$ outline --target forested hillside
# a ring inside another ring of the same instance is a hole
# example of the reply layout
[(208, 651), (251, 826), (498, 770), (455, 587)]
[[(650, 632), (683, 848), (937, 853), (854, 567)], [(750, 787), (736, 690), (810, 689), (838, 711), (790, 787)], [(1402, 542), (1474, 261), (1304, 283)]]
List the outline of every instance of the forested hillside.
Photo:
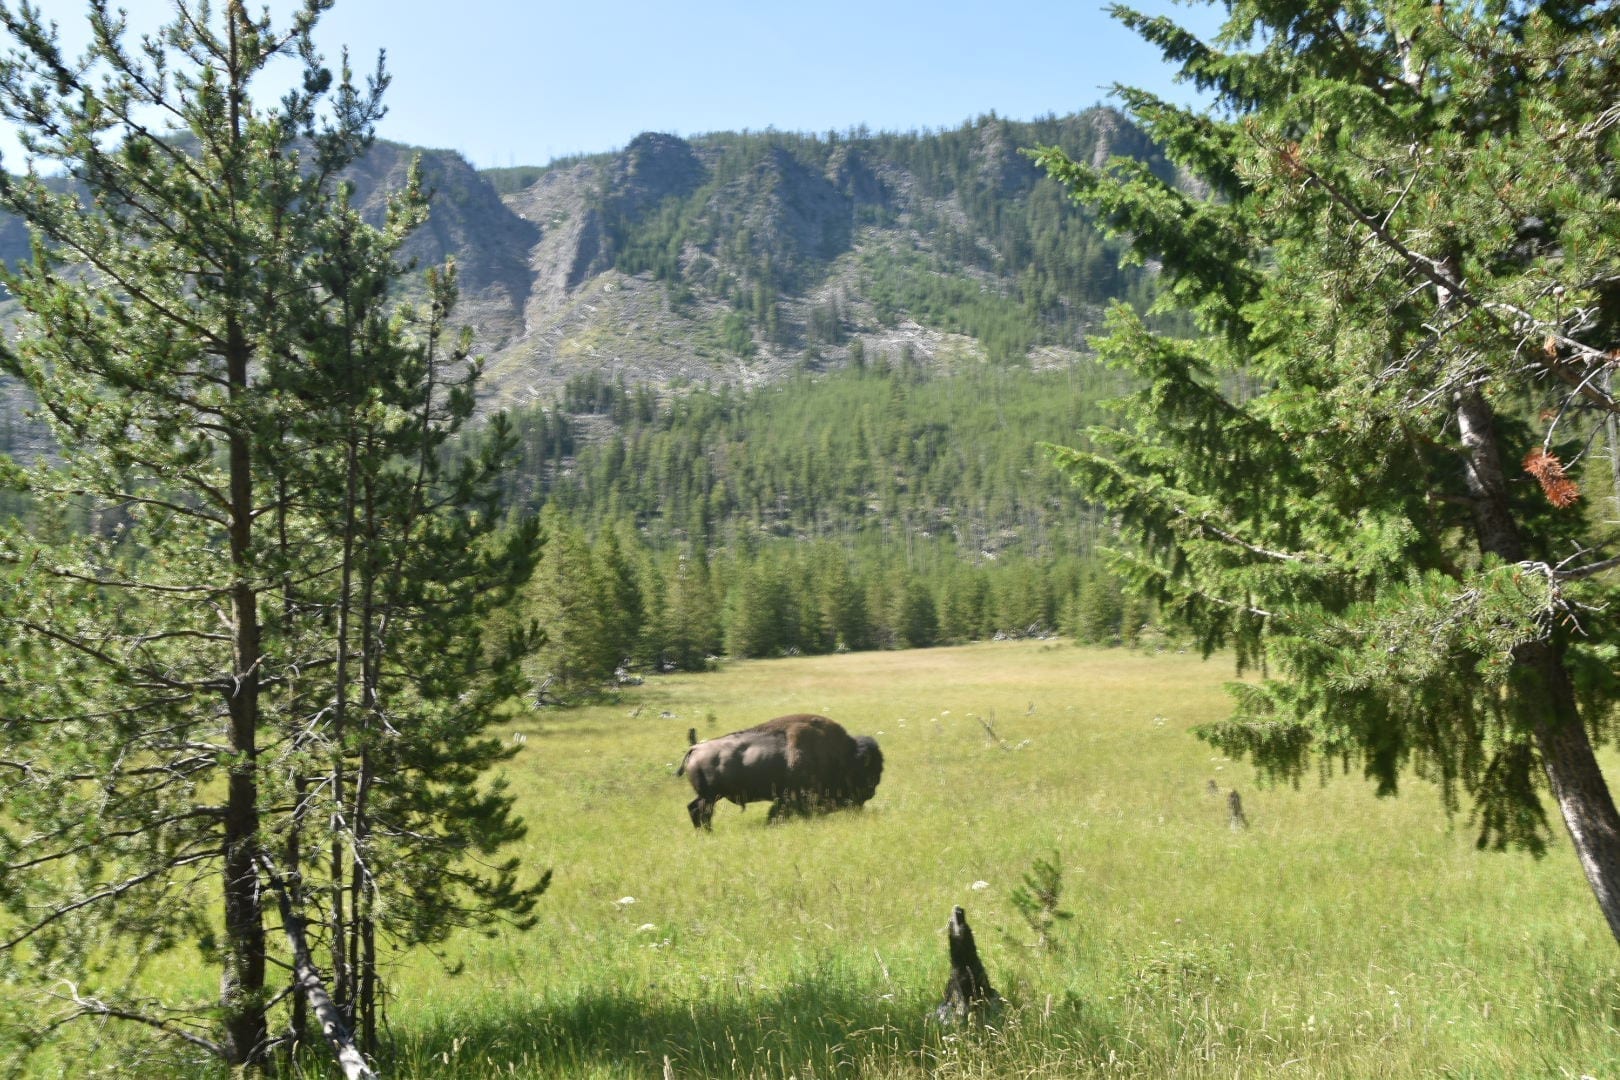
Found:
[(514, 506), (535, 509), (546, 499), (593, 523), (626, 517), (654, 542), (736, 546), (757, 538), (832, 539), (847, 542), (912, 544), (938, 536), (980, 557), (1086, 550), (1091, 525), (1067, 482), (1048, 466), (1036, 441), (1069, 439), (1099, 416), (1096, 400), (1109, 392), (1109, 375), (1085, 363), (1039, 374), (980, 364), (952, 373), (931, 372), (903, 353), (827, 375), (802, 374), (787, 382), (752, 391), (697, 389), (661, 405), (649, 389), (583, 377), (568, 385), (558, 410), (524, 409), (512, 415), (524, 446), (522, 464), (505, 478)]
[[(618, 152), (523, 168), (477, 171), (456, 153), (378, 142), (349, 171), (356, 204), (374, 225), (384, 219), (387, 194), (404, 184), (412, 158), (419, 156), (433, 212), (403, 251), (420, 268), (455, 259), (462, 291), (456, 317), (470, 328), (488, 366), (480, 390), (484, 408), (551, 402), (569, 380), (586, 373), (666, 392), (697, 384), (753, 386), (785, 379), (802, 367), (839, 367), (860, 354), (908, 347), (925, 366), (963, 354), (1043, 367), (1080, 356), (1105, 304), (1116, 298), (1144, 301), (1155, 279), (1151, 268), (1120, 267), (1120, 246), (1106, 239), (1024, 152), (1054, 144), (1079, 161), (1131, 156), (1167, 177), (1170, 167), (1137, 129), (1111, 108), (1077, 114), (1023, 122), (987, 115), (950, 130), (904, 133), (719, 133), (685, 139), (648, 132)], [(40, 429), (23, 421), (16, 388), (0, 386), (0, 449), (31, 459), (42, 447)], [(12, 264), (30, 256), (26, 234), (14, 218), (0, 216), (0, 258)], [(14, 304), (2, 301), (0, 317), (15, 317)]]
[(1090, 361), (1084, 338), (1111, 299), (1146, 307), (1153, 273), (1120, 265), (1119, 255), (1020, 150), (1054, 143), (1089, 161), (1127, 152), (1163, 170), (1151, 146), (1108, 110), (1026, 124), (986, 116), (952, 131), (918, 134), (642, 136), (618, 156), (492, 174), (518, 212), (571, 236), (557, 294), (582, 298), (530, 316), (530, 330), (549, 325), (560, 390), (514, 413), (524, 458), (507, 482), (514, 507), (545, 511), (549, 544), (531, 606), (553, 637), (535, 672), (565, 687), (603, 681), (627, 657), (650, 667), (701, 667), (708, 658), (906, 646), (1063, 630), (1097, 642), (1134, 635), (1145, 619), (1091, 557), (1103, 524), (1053, 471), (1038, 443), (1071, 441), (1100, 415), (1096, 403), (1122, 387)]
[(751, 391), (695, 390), (662, 404), (652, 390), (583, 376), (570, 383), (555, 409), (525, 408), (512, 415), (522, 460), (505, 481), (513, 514), (542, 511), (547, 544), (539, 577), (521, 613), (540, 618), (552, 637), (534, 672), (568, 689), (601, 684), (627, 659), (651, 669), (702, 668), (713, 655), (756, 656), (897, 647), (1058, 632), (1102, 643), (1136, 635), (1146, 615), (1091, 558), (1105, 524), (1048, 463), (1041, 441), (1069, 440), (1098, 417), (1097, 401), (1114, 390), (1111, 376), (1087, 362), (1041, 373), (978, 362), (952, 372), (932, 371), (904, 353), (869, 357), (835, 374), (802, 373), (788, 382)]
[[(456, 260), (462, 297), (456, 312), (486, 359), (481, 410), (511, 409), (523, 456), (503, 482), (513, 516), (547, 512), (550, 562), (566, 561), (574, 529), (591, 572), (555, 565), (532, 591), (554, 641), (544, 669), (583, 684), (606, 677), (620, 660), (699, 667), (706, 657), (919, 644), (1066, 628), (1105, 640), (1140, 622), (1090, 562), (1099, 524), (1049, 466), (1038, 441), (1072, 442), (1116, 385), (1091, 363), (1086, 338), (1111, 300), (1144, 308), (1156, 281), (1152, 267), (1121, 267), (1120, 254), (1023, 151), (1054, 144), (1081, 161), (1126, 155), (1169, 177), (1163, 158), (1118, 112), (1100, 109), (1023, 123), (986, 115), (952, 130), (904, 133), (641, 135), (621, 152), (480, 174), (456, 154), (378, 143), (348, 171), (361, 212), (377, 222), (418, 152), (433, 211), (403, 251), (421, 267)], [(26, 464), (46, 448), (39, 428), (23, 417), (28, 402), (0, 387), (0, 448)], [(577, 626), (604, 603), (638, 614), (615, 630)], [(20, 237), (0, 227), (1, 257), (21, 258)], [(595, 652), (589, 664), (555, 656), (564, 647)], [(557, 595), (594, 583), (566, 609)]]

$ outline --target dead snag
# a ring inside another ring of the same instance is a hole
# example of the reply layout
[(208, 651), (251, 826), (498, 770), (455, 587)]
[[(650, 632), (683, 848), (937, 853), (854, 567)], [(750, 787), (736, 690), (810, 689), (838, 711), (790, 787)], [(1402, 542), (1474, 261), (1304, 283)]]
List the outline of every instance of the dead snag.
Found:
[(1001, 738), (993, 727), (994, 713), (992, 712), (989, 721), (982, 717), (975, 717), (984, 729), (989, 740), (1003, 750), (1008, 751), (1014, 749), (1006, 740)]
[(1230, 828), (1236, 830), (1249, 828), (1239, 792), (1234, 789), (1228, 794), (1229, 822)]
[(326, 1040), (347, 1080), (375, 1080), (376, 1075), (354, 1042), (340, 1009), (332, 999), (312, 958), (305, 933), (306, 919), (294, 908), (290, 889), (267, 854), (260, 852), (257, 860), (279, 904), (283, 927), (294, 961), (294, 971), (297, 987), (313, 1010)]
[(963, 908), (957, 905), (953, 911), (947, 926), (951, 967), (944, 1000), (936, 1009), (936, 1018), (944, 1025), (981, 1022), (993, 1017), (1001, 1008), (1004, 1001), (991, 985), (979, 956), (972, 931), (967, 922)]

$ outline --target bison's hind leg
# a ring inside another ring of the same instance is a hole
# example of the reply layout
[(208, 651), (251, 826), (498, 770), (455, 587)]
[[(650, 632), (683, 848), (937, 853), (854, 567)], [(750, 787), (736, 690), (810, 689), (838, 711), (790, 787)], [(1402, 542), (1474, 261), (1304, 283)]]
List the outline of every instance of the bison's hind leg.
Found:
[(692, 800), (688, 805), (689, 815), (694, 827), (708, 830), (712, 830), (712, 817), (715, 803), (700, 796)]

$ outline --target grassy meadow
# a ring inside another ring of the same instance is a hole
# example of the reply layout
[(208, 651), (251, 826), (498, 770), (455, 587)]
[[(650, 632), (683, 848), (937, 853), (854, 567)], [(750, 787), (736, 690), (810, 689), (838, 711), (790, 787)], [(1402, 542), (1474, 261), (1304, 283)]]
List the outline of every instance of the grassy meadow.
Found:
[[(1091, 650), (1058, 643), (1021, 643), (736, 663), (715, 674), (655, 678), (599, 706), (517, 715), (500, 728), (522, 751), (506, 769), (531, 825), (524, 862), (556, 873), (532, 931), (452, 939), (440, 956), (414, 955), (394, 972), (385, 1076), (646, 1078), (677, 1077), (1602, 1077), (1620, 1074), (1620, 958), (1565, 842), (1545, 858), (1476, 853), (1466, 817), (1448, 823), (1433, 790), (1415, 782), (1399, 798), (1379, 800), (1358, 776), (1292, 788), (1258, 789), (1248, 767), (1222, 759), (1187, 730), (1224, 714), (1229, 665), (1184, 654)], [(880, 738), (888, 768), (867, 809), (766, 827), (766, 807), (721, 805), (708, 835), (687, 821), (688, 784), (673, 775), (691, 726), (704, 738), (805, 709)], [(943, 927), (954, 904), (965, 907), (991, 979), (1011, 1005), (989, 1028), (944, 1030), (930, 1020), (949, 971)], [(1051, 948), (1042, 948), (1010, 897), (1037, 861), (1055, 854), (1064, 890)], [(1251, 827), (1229, 827), (1225, 791), (1239, 788)], [(175, 979), (208, 977), (182, 961), (167, 966)]]
[[(661, 1077), (666, 1056), (676, 1077), (1493, 1076), (1598, 1077), (1620, 1073), (1620, 958), (1565, 843), (1545, 859), (1476, 853), (1466, 818), (1447, 822), (1434, 790), (1413, 783), (1400, 798), (1379, 800), (1358, 776), (1269, 791), (1187, 733), (1190, 726), (1225, 714), (1222, 661), (1024, 642), (730, 664), (719, 674), (657, 678), (602, 706), (524, 716), (509, 726), (524, 750), (508, 770), (533, 828), (525, 859), (556, 874), (532, 932), (455, 942), (441, 963), (418, 959), (397, 975), (395, 1076)], [(766, 827), (764, 806), (721, 806), (711, 835), (694, 832), (686, 817), (687, 783), (673, 776), (691, 726), (704, 738), (801, 709), (822, 712), (881, 741), (888, 765), (880, 792), (864, 811)], [(943, 1032), (927, 1021), (949, 973), (943, 925), (954, 904), (965, 908), (993, 983), (1013, 1004), (991, 1029)], [(1058, 854), (1066, 919), (1045, 951), (1009, 897), (1037, 861)], [(1239, 788), (1251, 827), (1231, 829), (1223, 792)]]

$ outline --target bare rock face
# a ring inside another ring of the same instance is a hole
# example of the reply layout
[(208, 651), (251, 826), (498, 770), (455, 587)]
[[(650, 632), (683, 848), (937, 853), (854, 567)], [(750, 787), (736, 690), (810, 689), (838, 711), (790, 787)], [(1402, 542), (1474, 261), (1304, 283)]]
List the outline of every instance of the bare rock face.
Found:
[(623, 151), (591, 173), (597, 184), (597, 197), (584, 203), (577, 228), (572, 233), (573, 249), (564, 283), (565, 290), (577, 290), (590, 279), (611, 270), (618, 248), (627, 233), (668, 200), (684, 198), (708, 180), (708, 173), (690, 144), (675, 136), (651, 132), (638, 135)]
[[(476, 327), (476, 347), (486, 352), (500, 349), (522, 332), (524, 310), (535, 282), (529, 266), (530, 253), (541, 237), (540, 229), (507, 206), (490, 184), (458, 152), (441, 150), (420, 150), (380, 140), (350, 171), (360, 209), (371, 224), (382, 224), (389, 194), (404, 187), (412, 160), (420, 158), (423, 184), (432, 199), (428, 222), (408, 239), (401, 254), (420, 270), (455, 259), (461, 296), (457, 311), (458, 322)], [(405, 284), (408, 293), (418, 287), (414, 274)]]
[(1021, 145), (1006, 121), (992, 121), (981, 128), (973, 154), (978, 174), (985, 186), (1003, 197), (1009, 197), (1026, 192), (1033, 187), (1041, 175), (1031, 160), (1020, 153)]
[(709, 172), (690, 143), (673, 135), (648, 132), (637, 136), (614, 161), (610, 174), (611, 196), (619, 205), (620, 212), (632, 218), (639, 217), (668, 198), (688, 195), (709, 180)]
[(720, 189), (709, 201), (706, 210), (721, 232), (745, 238), (746, 252), (759, 262), (768, 261), (778, 283), (795, 292), (808, 284), (813, 269), (836, 258), (851, 246), (854, 201), (825, 175), (808, 167), (785, 149), (776, 147), (741, 177)]
[(826, 178), (837, 189), (843, 192), (858, 205), (886, 206), (891, 204), (893, 195), (870, 160), (868, 155), (858, 148), (845, 144), (832, 152)]
[(37, 402), (33, 395), (21, 384), (7, 376), (0, 374), (0, 453), (9, 454), (18, 465), (30, 466), (40, 459), (53, 459), (58, 446), (46, 425), (33, 416)]
[[(376, 223), (417, 156), (432, 200), (429, 221), (408, 242), (403, 255), (421, 269), (455, 258), (462, 296), (453, 320), (475, 330), (474, 348), (486, 361), (480, 404), (485, 410), (554, 400), (569, 378), (587, 373), (662, 390), (707, 384), (751, 387), (850, 362), (857, 348), (868, 358), (897, 357), (944, 370), (984, 359), (982, 344), (933, 320), (925, 326), (870, 292), (875, 268), (932, 261), (928, 273), (962, 276), (984, 293), (1010, 296), (1011, 279), (997, 267), (998, 249), (969, 208), (969, 201), (1025, 199), (1043, 179), (1021, 150), (1034, 141), (1054, 140), (1096, 164), (1117, 153), (1164, 164), (1156, 149), (1117, 112), (1099, 109), (1034, 126), (987, 116), (956, 132), (905, 136), (752, 134), (695, 137), (645, 132), (619, 152), (559, 162), (540, 170), (528, 186), (505, 194), (453, 150), (422, 150), (380, 141), (350, 171), (357, 206)], [(21, 417), (20, 388), (0, 386), (0, 450), (37, 445), (39, 435)], [(1085, 349), (1083, 327), (1071, 341), (1042, 343), (1026, 358), (1034, 366), (1064, 365)], [(27, 257), (27, 233), (16, 219), (0, 214), (0, 259)], [(943, 230), (977, 257), (955, 266), (938, 239)], [(1084, 318), (1100, 318), (1100, 302), (1076, 300)], [(400, 285), (407, 298), (421, 293), (418, 272)]]

